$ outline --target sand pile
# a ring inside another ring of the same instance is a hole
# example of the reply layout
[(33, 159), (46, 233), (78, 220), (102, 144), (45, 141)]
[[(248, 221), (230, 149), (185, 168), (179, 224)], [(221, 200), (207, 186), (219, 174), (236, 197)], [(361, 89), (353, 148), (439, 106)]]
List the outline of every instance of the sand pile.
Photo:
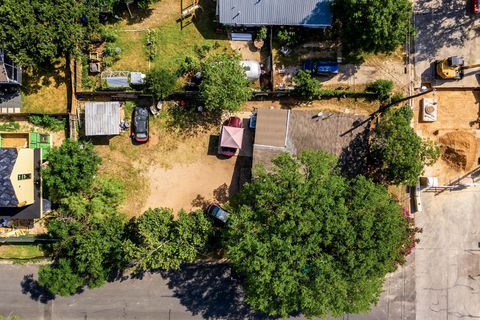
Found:
[(469, 170), (475, 165), (477, 161), (476, 157), (477, 153), (477, 144), (476, 137), (472, 134), (468, 132), (455, 131), (445, 134), (438, 139), (441, 145), (442, 153), (441, 157), (445, 161), (454, 169)]

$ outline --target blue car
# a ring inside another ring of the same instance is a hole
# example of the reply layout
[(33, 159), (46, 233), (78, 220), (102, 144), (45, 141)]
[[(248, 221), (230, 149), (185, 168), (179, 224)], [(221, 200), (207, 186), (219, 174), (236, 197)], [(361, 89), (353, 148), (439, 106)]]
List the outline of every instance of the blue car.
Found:
[(307, 60), (304, 64), (303, 69), (309, 71), (314, 75), (327, 75), (338, 74), (339, 70), (339, 63), (337, 62), (323, 61), (319, 61)]

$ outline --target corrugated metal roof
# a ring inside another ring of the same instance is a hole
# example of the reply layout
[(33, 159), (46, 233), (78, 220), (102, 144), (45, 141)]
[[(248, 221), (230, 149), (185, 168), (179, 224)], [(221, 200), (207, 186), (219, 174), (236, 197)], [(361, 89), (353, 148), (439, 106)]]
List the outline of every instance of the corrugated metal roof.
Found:
[(326, 27), (331, 25), (332, 21), (332, 15), (330, 7), (330, 0), (218, 0), (218, 12), (220, 23), (227, 25), (239, 25), (252, 26), (269, 25), (292, 26), (321, 27)]
[(286, 139), (288, 123), (288, 110), (280, 109), (259, 109), (257, 113), (257, 118), (255, 138), (255, 145), (260, 145), (274, 147), (286, 147)]
[(117, 135), (120, 133), (120, 102), (86, 102), (85, 107), (85, 132), (86, 136), (94, 136)]

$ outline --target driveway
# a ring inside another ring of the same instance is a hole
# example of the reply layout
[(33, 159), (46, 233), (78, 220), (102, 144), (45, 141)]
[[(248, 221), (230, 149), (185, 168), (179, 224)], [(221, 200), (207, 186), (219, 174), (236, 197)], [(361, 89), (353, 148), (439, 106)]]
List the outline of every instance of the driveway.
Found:
[(470, 0), (416, 0), (414, 3), (414, 22), (417, 35), (415, 41), (415, 68), (417, 87), (420, 83), (430, 83), (435, 86), (450, 87), (474, 87), (479, 85), (474, 73), (480, 72), (480, 68), (473, 69), (465, 71), (465, 76), (462, 80), (456, 81), (435, 79), (434, 62), (455, 55), (464, 57), (466, 65), (480, 63), (480, 55), (478, 54), (480, 47), (480, 37), (478, 37), (480, 29), (480, 19), (470, 13)]
[(422, 193), (423, 212), (416, 214), (416, 225), (424, 230), (420, 235), (420, 242), (417, 246), (415, 254), (416, 276), (416, 307), (417, 319), (421, 320), (468, 319), (480, 319), (480, 188), (477, 187), (453, 192), (446, 191), (436, 196), (432, 193)]

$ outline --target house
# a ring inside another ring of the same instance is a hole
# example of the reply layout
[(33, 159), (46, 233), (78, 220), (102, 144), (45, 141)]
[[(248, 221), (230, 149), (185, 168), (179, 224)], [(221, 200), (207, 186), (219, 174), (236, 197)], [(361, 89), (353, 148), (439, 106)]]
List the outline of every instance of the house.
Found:
[(22, 80), (22, 72), (21, 68), (8, 58), (4, 50), (0, 49), (0, 113), (20, 113), (22, 102), (20, 94), (20, 88)]
[(350, 114), (277, 109), (259, 109), (257, 113), (253, 157), (253, 165), (263, 164), (267, 169), (271, 168), (271, 161), (281, 153), (286, 152), (297, 154), (309, 149), (322, 150), (337, 155), (340, 159), (340, 163), (345, 165), (348, 175), (354, 175), (359, 171), (363, 170), (366, 165), (366, 152), (368, 132), (365, 117)]
[(42, 161), (47, 156), (49, 152), (52, 147), (52, 138), (51, 134), (42, 133), (34, 132), (0, 132), (0, 148), (29, 148), (34, 149), (38, 148), (42, 149)]
[(257, 27), (262, 26), (298, 26), (310, 28), (323, 28), (330, 27), (332, 23), (332, 15), (330, 7), (330, 0), (233, 0), (217, 0), (217, 16), (220, 23), (229, 26)]
[(118, 135), (120, 132), (120, 102), (85, 102), (85, 136), (107, 136)]
[(19, 149), (15, 148), (0, 148), (0, 218), (27, 220), (41, 218), (44, 210), (41, 194), (40, 168), (41, 164), (41, 148), (34, 149), (24, 148)]

